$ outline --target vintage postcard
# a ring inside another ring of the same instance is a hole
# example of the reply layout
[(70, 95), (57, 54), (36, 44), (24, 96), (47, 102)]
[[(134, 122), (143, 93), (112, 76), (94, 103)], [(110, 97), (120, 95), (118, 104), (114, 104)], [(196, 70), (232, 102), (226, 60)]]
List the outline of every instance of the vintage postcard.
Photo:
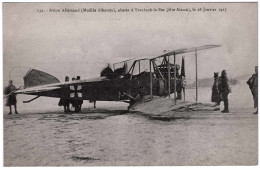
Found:
[(4, 159), (4, 167), (16, 166), (159, 166), (258, 165), (258, 3), (3, 3), (3, 69), (4, 101), (3, 105)]

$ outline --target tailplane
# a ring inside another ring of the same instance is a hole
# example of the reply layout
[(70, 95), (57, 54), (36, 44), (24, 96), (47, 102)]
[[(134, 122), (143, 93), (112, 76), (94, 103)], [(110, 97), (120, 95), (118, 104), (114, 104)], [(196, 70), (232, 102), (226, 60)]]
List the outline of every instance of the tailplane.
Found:
[(24, 88), (28, 88), (38, 86), (50, 84), (56, 83), (60, 83), (60, 81), (55, 77), (47, 73), (34, 69), (30, 69), (26, 74), (23, 79), (24, 79)]

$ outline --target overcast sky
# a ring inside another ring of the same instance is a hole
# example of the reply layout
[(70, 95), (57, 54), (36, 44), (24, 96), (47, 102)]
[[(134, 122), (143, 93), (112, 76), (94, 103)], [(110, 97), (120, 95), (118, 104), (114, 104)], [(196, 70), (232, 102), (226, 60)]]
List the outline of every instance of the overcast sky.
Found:
[[(219, 72), (225, 68), (231, 77), (254, 72), (254, 68), (257, 64), (258, 59), (257, 10), (257, 3), (193, 3), (189, 4), (177, 3), (169, 4), (165, 3), (157, 4), (153, 3), (137, 4), (130, 4), (122, 3), (118, 4), (62, 3), (4, 3), (3, 8), (3, 46), (4, 85), (8, 78), (9, 70), (15, 66), (25, 66), (39, 69), (52, 74), (63, 81), (65, 75), (74, 76), (79, 75), (82, 77), (88, 77), (99, 76), (100, 70), (106, 65), (98, 61), (110, 61), (110, 62), (132, 58), (151, 57), (162, 54), (164, 50), (170, 50), (193, 47), (210, 44), (220, 45), (222, 47), (198, 52), (198, 68), (199, 78), (213, 77), (213, 72)], [(122, 8), (178, 8), (217, 8), (227, 8), (227, 12), (143, 12), (113, 13), (53, 13), (47, 12), (41, 13), (37, 13), (37, 9), (59, 9), (68, 8), (72, 9), (85, 8), (113, 8), (117, 9)], [(186, 73), (189, 79), (194, 80), (195, 74), (194, 53), (184, 54), (186, 61)], [(177, 61), (180, 63), (182, 54)]]

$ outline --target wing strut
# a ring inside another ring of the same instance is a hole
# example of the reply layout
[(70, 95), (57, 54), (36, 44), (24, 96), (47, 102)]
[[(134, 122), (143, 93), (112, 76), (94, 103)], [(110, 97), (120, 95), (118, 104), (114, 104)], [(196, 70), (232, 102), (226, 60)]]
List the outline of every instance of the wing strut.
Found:
[(195, 60), (196, 74), (196, 104), (198, 101), (198, 73), (197, 60), (197, 49), (195, 52)]
[(152, 100), (153, 96), (153, 92), (152, 94), (153, 90), (153, 86), (152, 82), (153, 84), (152, 71), (152, 60), (149, 60), (150, 74), (150, 97)]
[(176, 86), (176, 82), (177, 84), (176, 79), (176, 57), (174, 52), (174, 103), (176, 106), (176, 92), (177, 94)]
[[(171, 90), (170, 85), (171, 87), (171, 81), (170, 68), (170, 56), (168, 56), (167, 70), (168, 74), (168, 94), (169, 98), (171, 98), (170, 93), (171, 95), (171, 91), (169, 90)], [(167, 62), (167, 59), (166, 60)]]

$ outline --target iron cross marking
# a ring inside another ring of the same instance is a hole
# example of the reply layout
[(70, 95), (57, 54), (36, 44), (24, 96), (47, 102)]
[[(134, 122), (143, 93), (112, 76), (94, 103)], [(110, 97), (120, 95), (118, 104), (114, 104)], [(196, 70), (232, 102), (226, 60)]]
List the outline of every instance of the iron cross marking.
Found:
[(82, 86), (80, 85), (71, 85), (70, 88), (70, 98), (82, 98)]

